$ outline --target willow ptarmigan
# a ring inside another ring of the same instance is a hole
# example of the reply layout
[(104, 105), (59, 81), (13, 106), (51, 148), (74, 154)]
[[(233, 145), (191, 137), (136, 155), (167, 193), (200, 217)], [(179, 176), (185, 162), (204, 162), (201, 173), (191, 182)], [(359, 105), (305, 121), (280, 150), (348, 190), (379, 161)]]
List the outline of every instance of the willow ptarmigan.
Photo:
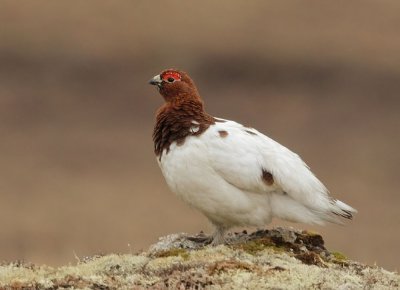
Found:
[(329, 196), (328, 190), (315, 176), (298, 155), (256, 130), (232, 121), (214, 117), (205, 112), (201, 97), (192, 79), (183, 71), (168, 69), (151, 79), (149, 83), (156, 86), (166, 102), (158, 111), (153, 136), (155, 152), (158, 162), (169, 188), (187, 203), (199, 210), (209, 219), (216, 229), (212, 237), (212, 244), (224, 243), (224, 232), (234, 226), (253, 226), (260, 227), (269, 223), (274, 217), (290, 221), (312, 224), (323, 224), (327, 221), (341, 224), (340, 217), (351, 219), (356, 210), (344, 203)]

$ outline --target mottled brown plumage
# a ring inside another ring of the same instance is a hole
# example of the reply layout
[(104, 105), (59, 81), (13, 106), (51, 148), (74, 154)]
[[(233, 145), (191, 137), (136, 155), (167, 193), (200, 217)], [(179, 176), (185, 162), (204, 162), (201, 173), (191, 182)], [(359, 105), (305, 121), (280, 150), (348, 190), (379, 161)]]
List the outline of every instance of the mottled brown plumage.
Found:
[(160, 158), (164, 150), (168, 153), (171, 144), (176, 141), (178, 145), (182, 145), (187, 136), (196, 136), (202, 134), (210, 125), (215, 123), (215, 119), (204, 111), (204, 106), (197, 89), (190, 77), (184, 72), (178, 70), (180, 79), (170, 83), (165, 79), (170, 72), (177, 72), (174, 70), (167, 70), (160, 73), (162, 84), (159, 85), (159, 90), (166, 102), (157, 112), (156, 121), (153, 133), (154, 149), (156, 155)]

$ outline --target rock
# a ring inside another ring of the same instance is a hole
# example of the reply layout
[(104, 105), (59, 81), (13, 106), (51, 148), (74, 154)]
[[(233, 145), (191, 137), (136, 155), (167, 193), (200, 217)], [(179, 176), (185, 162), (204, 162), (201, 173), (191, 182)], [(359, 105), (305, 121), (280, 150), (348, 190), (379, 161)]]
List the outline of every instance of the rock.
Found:
[[(270, 230), (260, 230), (249, 234), (245, 232), (228, 235), (227, 244), (215, 247), (208, 246), (187, 239), (187, 234), (173, 234), (162, 238), (147, 251), (136, 255), (114, 255), (98, 256), (84, 260), (76, 265), (56, 268), (19, 263), (0, 264), (0, 289), (56, 289), (63, 288), (86, 289), (122, 289), (126, 288), (183, 289), (398, 289), (400, 284), (400, 276), (376, 266), (370, 266), (349, 260), (342, 253), (330, 252), (325, 248), (323, 238), (318, 234), (290, 229), (277, 228)], [(201, 240), (208, 237), (201, 233), (197, 237)]]

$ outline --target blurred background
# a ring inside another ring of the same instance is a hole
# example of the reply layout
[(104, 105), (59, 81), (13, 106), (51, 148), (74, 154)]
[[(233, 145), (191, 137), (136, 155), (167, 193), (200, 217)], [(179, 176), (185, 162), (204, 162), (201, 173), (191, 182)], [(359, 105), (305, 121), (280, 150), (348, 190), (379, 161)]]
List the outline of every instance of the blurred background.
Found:
[(163, 101), (154, 88), (146, 82), (163, 69), (173, 67), (188, 71), (196, 82), (210, 114), (253, 126), (301, 155), (334, 196), (360, 210), (354, 220), (343, 227), (334, 225), (320, 227), (276, 221), (270, 226), (285, 225), (317, 231), (324, 235), (328, 249), (342, 252), (349, 257), (370, 264), (376, 263), (392, 271), (399, 268), (398, 246), (400, 242), (399, 177), (400, 72), (399, 1), (231, 1), (227, 3), (212, 1), (10, 1), (0, 2), (0, 260), (11, 261), (19, 259), (56, 266), (76, 261), (75, 255), (80, 257), (101, 253), (128, 253), (145, 249), (161, 236), (177, 232), (212, 231), (206, 218), (180, 201), (168, 190), (155, 160), (151, 135), (156, 111)]

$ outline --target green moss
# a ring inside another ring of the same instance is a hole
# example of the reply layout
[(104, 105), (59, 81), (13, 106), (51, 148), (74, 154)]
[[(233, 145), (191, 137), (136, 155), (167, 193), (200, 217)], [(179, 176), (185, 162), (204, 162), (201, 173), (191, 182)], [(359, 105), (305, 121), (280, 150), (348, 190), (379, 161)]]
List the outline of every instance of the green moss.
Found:
[[(288, 242), (276, 237), (258, 237), (249, 241), (226, 246), (210, 247), (199, 247), (196, 251), (177, 246), (176, 240), (170, 240), (171, 246), (163, 244), (163, 248), (156, 251), (144, 252), (137, 255), (107, 255), (73, 265), (55, 268), (16, 263), (0, 263), (0, 289), (130, 289), (134, 288), (169, 289), (243, 289), (244, 285), (249, 289), (337, 289), (345, 284), (347, 288), (356, 289), (398, 289), (400, 284), (400, 276), (376, 266), (371, 267), (352, 261), (339, 262), (347, 259), (343, 254), (336, 252), (330, 254), (325, 250), (323, 256), (311, 250), (302, 250), (298, 247), (307, 244), (293, 243)], [(275, 250), (285, 252), (271, 254)], [(311, 237), (303, 233), (302, 236)], [(293, 259), (298, 258), (301, 263)], [(328, 259), (324, 261), (326, 255)]]
[(190, 257), (190, 255), (187, 250), (179, 248), (173, 248), (171, 249), (159, 252), (158, 252), (154, 255), (157, 257), (164, 257), (179, 256), (186, 260)]
[(256, 241), (252, 241), (245, 243), (236, 245), (232, 248), (236, 249), (240, 249), (252, 255), (254, 255), (259, 252), (265, 249), (265, 245)]
[(303, 229), (302, 234), (313, 237), (314, 236), (319, 236), (321, 235), (317, 232), (309, 230), (304, 230)]
[(264, 238), (262, 239), (252, 240), (244, 243), (232, 245), (231, 248), (236, 250), (237, 249), (243, 250), (244, 251), (252, 255), (256, 255), (257, 253), (266, 249), (266, 248), (271, 249), (277, 252), (281, 252), (285, 250), (281, 247), (277, 246), (271, 239)]
[(339, 252), (331, 252), (331, 253), (336, 261), (340, 262), (344, 262), (348, 260), (348, 258), (343, 254)]

